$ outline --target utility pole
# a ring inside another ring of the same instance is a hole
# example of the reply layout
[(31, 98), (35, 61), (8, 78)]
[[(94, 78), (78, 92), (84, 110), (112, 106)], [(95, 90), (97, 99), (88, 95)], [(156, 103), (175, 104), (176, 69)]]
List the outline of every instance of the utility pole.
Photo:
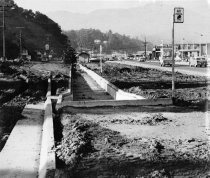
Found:
[(19, 29), (19, 48), (20, 58), (22, 55), (22, 29), (24, 29), (24, 27), (16, 27), (16, 29)]
[(6, 57), (5, 52), (6, 51), (5, 48), (5, 7), (12, 7), (12, 5), (9, 5), (11, 4), (5, 2), (5, 0), (2, 0), (2, 3), (1, 1), (0, 6), (2, 6), (2, 26), (1, 26), (3, 30), (2, 31), (2, 37), (3, 41), (2, 39), (3, 43), (3, 59), (5, 60)]
[(145, 39), (145, 43), (144, 41), (145, 51), (145, 61), (146, 59), (147, 49), (147, 45), (146, 36)]
[(2, 19), (3, 17), (2, 24), (3, 32), (2, 33), (3, 37), (2, 35), (3, 41), (3, 60), (5, 60), (5, 1), (3, 1), (2, 6)]

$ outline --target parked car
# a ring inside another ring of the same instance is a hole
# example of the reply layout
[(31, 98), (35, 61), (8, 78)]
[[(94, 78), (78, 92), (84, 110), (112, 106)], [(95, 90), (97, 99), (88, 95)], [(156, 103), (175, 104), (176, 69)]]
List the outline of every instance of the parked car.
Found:
[(100, 58), (96, 56), (92, 56), (89, 60), (91, 62), (100, 62)]
[(139, 56), (139, 61), (141, 62), (145, 62), (147, 58), (145, 56), (141, 56), (140, 58)]
[(146, 59), (144, 56), (140, 55), (135, 55), (134, 60), (141, 62), (144, 62)]
[(159, 58), (160, 62), (160, 66), (162, 67), (167, 66), (172, 66), (172, 58), (170, 57), (162, 57), (164, 58)]
[(194, 66), (197, 67), (207, 67), (207, 61), (206, 57), (202, 56), (198, 56), (196, 57), (191, 57), (189, 61), (189, 63), (190, 67)]

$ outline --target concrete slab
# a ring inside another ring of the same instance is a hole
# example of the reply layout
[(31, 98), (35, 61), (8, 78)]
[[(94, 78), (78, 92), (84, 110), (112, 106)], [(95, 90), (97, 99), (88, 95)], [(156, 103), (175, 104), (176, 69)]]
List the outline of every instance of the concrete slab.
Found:
[(44, 116), (43, 103), (39, 104), (30, 108), (29, 106), (25, 107), (22, 114), (24, 119), (18, 121), (11, 133), (7, 142), (0, 154), (0, 177), (9, 178), (36, 178), (38, 175), (39, 162), (41, 145), (42, 129), (43, 120)]
[(74, 107), (79, 107), (83, 108), (90, 107), (95, 107), (112, 106), (154, 106), (163, 105), (167, 106), (172, 105), (172, 100), (170, 99), (147, 99), (143, 100), (101, 100), (83, 101), (67, 101), (62, 103), (60, 107), (69, 107), (67, 106)]

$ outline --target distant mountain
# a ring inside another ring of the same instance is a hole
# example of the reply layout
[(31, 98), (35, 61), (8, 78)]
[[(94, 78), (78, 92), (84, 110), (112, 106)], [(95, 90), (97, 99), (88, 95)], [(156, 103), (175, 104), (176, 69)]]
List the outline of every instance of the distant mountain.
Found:
[(73, 13), (65, 11), (53, 12), (46, 14), (59, 24), (63, 30), (77, 30), (83, 28), (94, 28), (99, 29), (106, 32), (110, 29), (114, 32), (122, 34), (130, 35), (134, 37), (137, 36), (141, 38), (147, 37), (148, 40), (155, 43), (160, 43), (162, 39), (165, 42), (171, 42), (172, 20), (172, 16), (174, 7), (184, 7), (184, 20), (185, 20), (183, 24), (175, 24), (175, 33), (176, 41), (181, 42), (184, 37), (185, 42), (199, 42), (201, 41), (206, 42), (206, 41), (210, 42), (210, 10), (206, 0), (193, 0), (191, 1), (164, 1), (164, 4), (161, 0), (154, 3), (147, 4), (139, 7), (127, 9), (97, 10), (90, 13), (86, 14)]
[[(52, 20), (45, 15), (39, 12), (32, 12), (32, 10), (27, 10), (20, 7), (13, 2), (15, 1), (10, 0), (13, 7), (13, 9), (5, 8), (5, 23), (6, 29), (5, 27), (6, 45), (6, 54), (7, 58), (16, 58), (19, 54), (19, 40), (20, 36), (18, 27), (22, 27), (22, 45), (23, 49), (27, 49), (32, 57), (35, 55), (35, 51), (44, 51), (45, 44), (49, 41), (50, 45), (50, 49), (53, 49), (56, 54), (61, 53), (65, 47), (67, 43), (67, 36), (63, 35), (60, 26)], [(2, 56), (2, 38), (0, 38), (0, 56)], [(2, 18), (0, 18), (0, 24), (2, 24)], [(0, 32), (0, 36), (2, 36), (2, 29)]]
[[(140, 50), (142, 51), (145, 50), (145, 43), (137, 38), (131, 38), (125, 35), (121, 35), (117, 33), (112, 33), (112, 31), (106, 32), (108, 33), (103, 33), (99, 30), (93, 29), (82, 29), (80, 30), (73, 30), (65, 32), (65, 33), (68, 37), (71, 43), (71, 46), (79, 51), (79, 50), (84, 49), (96, 50), (97, 52), (99, 49), (99, 45), (95, 44), (94, 40), (101, 40), (102, 43), (106, 41), (105, 45), (104, 43), (102, 44), (103, 50), (103, 52), (110, 53), (114, 51), (132, 53), (136, 52)], [(147, 43), (147, 50), (152, 50), (153, 45), (151, 43)]]

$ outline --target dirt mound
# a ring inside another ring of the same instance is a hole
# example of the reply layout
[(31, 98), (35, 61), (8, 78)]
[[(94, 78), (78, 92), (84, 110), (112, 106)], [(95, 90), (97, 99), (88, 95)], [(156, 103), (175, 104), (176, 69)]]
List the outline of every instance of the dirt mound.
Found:
[(141, 124), (156, 125), (160, 123), (168, 122), (172, 122), (172, 120), (170, 120), (164, 117), (163, 114), (159, 113), (155, 114), (154, 114), (150, 116), (146, 117), (145, 116), (141, 122)]
[(108, 120), (101, 120), (97, 121), (97, 123), (101, 123), (118, 124), (122, 124), (137, 125), (135, 124), (144, 125), (151, 125), (166, 124), (170, 122), (172, 122), (172, 120), (170, 120), (164, 117), (162, 113), (154, 113), (156, 114), (151, 114), (142, 118), (138, 119), (126, 118), (127, 119), (118, 118), (120, 119), (116, 118), (112, 118)]
[(79, 160), (88, 153), (94, 151), (93, 147), (91, 143), (91, 139), (89, 131), (90, 125), (86, 122), (82, 120), (70, 120), (72, 121), (68, 123), (68, 127), (64, 127), (64, 131), (63, 131), (65, 135), (62, 141), (61, 140), (61, 144), (56, 147), (56, 153), (58, 157), (59, 158), (65, 162), (68, 167), (68, 169), (70, 169), (74, 168)]
[(152, 171), (154, 172), (150, 173), (149, 177), (152, 178), (171, 178), (170, 174), (166, 171), (163, 169), (162, 170)]

